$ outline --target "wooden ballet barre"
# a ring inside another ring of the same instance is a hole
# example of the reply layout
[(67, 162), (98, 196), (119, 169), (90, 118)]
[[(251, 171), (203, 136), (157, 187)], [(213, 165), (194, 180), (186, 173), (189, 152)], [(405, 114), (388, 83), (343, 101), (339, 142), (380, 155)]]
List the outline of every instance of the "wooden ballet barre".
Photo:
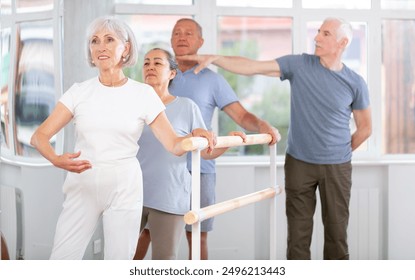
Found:
[(271, 187), (266, 189), (243, 196), (212, 205), (202, 208), (197, 211), (190, 211), (185, 214), (184, 219), (185, 223), (189, 225), (199, 222), (201, 222), (207, 219), (230, 211), (253, 203), (273, 197), (282, 192), (279, 187), (275, 188)]
[[(253, 134), (249, 135), (246, 135), (246, 140), (244, 143), (241, 137), (237, 136), (221, 136), (217, 137), (217, 142), (215, 148), (231, 147), (238, 146), (250, 145), (261, 144), (269, 144), (272, 140), (272, 136), (269, 134)], [(203, 149), (208, 146), (208, 142), (205, 138), (199, 137), (191, 137), (183, 140), (181, 146), (186, 151), (192, 151), (198, 149)]]

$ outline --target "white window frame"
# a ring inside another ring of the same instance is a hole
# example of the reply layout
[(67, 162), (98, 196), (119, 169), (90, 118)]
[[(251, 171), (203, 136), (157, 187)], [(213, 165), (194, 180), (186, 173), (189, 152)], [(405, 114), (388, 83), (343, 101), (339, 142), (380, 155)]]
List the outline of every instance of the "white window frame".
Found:
[[(16, 46), (16, 26), (23, 22), (47, 20), (51, 20), (53, 28), (54, 69), (55, 85), (55, 99), (58, 100), (62, 94), (62, 24), (62, 0), (53, 0), (53, 9), (51, 10), (39, 12), (17, 12), (16, 1), (11, 1), (12, 5), (11, 14), (1, 14), (1, 28), (11, 28), (11, 46)], [(52, 164), (42, 157), (36, 158), (16, 155), (14, 145), (8, 148), (11, 150), (11, 155), (4, 155), (0, 152), (0, 160), (13, 165), (24, 166), (51, 166)], [(8, 102), (9, 112), (14, 112), (14, 98), (13, 93), (15, 89), (14, 79), (15, 81), (16, 57), (15, 48), (10, 48), (10, 68), (12, 72), (9, 77), (9, 97), (12, 102)], [(57, 153), (63, 153), (64, 137), (64, 132), (63, 130), (57, 134), (55, 149)], [(13, 127), (9, 126), (9, 135), (11, 135), (11, 143), (14, 143)]]

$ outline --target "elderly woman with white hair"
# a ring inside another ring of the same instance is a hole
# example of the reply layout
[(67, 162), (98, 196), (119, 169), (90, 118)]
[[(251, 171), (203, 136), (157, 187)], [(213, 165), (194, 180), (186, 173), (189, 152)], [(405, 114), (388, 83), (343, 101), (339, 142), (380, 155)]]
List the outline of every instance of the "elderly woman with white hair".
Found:
[[(131, 30), (123, 21), (110, 17), (102, 17), (93, 21), (87, 29), (87, 54), (90, 66), (98, 68), (98, 76), (80, 83), (73, 84), (60, 99), (51, 115), (42, 123), (32, 136), (31, 143), (38, 151), (56, 167), (69, 171), (63, 187), (65, 199), (57, 225), (51, 259), (82, 259), (85, 250), (95, 230), (98, 220), (102, 217), (105, 243), (104, 254), (105, 259), (132, 259), (135, 252), (140, 226), (143, 192), (141, 167), (136, 157), (139, 147), (137, 143), (145, 125), (149, 126), (156, 137), (169, 152), (179, 156), (185, 153), (180, 144), (185, 137), (196, 136), (208, 138), (210, 151), (214, 145), (214, 137), (212, 133), (203, 129), (195, 129), (188, 135), (180, 137), (174, 131), (164, 112), (165, 107), (151, 86), (127, 78), (121, 70), (126, 66), (134, 66), (137, 58), (137, 43)], [(76, 135), (75, 152), (67, 152), (61, 155), (57, 155), (49, 140), (72, 120), (74, 121)]]

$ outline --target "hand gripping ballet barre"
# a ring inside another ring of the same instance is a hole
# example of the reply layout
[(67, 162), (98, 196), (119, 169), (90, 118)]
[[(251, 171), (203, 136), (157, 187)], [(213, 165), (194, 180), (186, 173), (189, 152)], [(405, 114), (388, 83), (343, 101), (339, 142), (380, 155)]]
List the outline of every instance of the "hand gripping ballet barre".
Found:
[[(184, 217), (186, 224), (192, 224), (192, 260), (200, 260), (200, 223), (204, 220), (259, 201), (269, 199), (270, 201), (270, 259), (276, 259), (276, 195), (280, 193), (281, 189), (276, 185), (276, 144), (269, 146), (270, 154), (270, 177), (271, 187), (260, 191), (219, 203), (200, 209), (200, 151), (207, 147), (208, 142), (205, 138), (199, 137), (186, 138), (182, 142), (182, 149), (192, 152), (192, 209)], [(245, 143), (240, 136), (223, 136), (217, 137), (217, 142), (214, 148), (242, 146), (246, 145), (267, 144), (271, 142), (272, 138), (270, 134), (252, 134), (246, 136)]]
[[(246, 135), (246, 140), (247, 141), (243, 142), (242, 138), (238, 136), (221, 136), (217, 137), (217, 142), (215, 148), (231, 147), (238, 146), (250, 145), (261, 144), (266, 144), (270, 143), (272, 139), (271, 135), (267, 134), (253, 134), (251, 135)], [(192, 138), (187, 138), (182, 141), (182, 148), (186, 151), (193, 151), (197, 149), (203, 149), (207, 147), (208, 143), (206, 139), (201, 137), (190, 137)]]

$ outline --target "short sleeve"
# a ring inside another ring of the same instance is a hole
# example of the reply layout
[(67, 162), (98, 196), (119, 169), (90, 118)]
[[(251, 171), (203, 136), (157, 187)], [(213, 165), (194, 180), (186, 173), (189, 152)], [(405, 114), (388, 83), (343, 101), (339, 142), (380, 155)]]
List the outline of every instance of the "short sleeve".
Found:
[(63, 94), (59, 100), (63, 105), (69, 109), (72, 114), (74, 114), (75, 106), (75, 91), (76, 93), (79, 89), (79, 85), (78, 84), (74, 84)]
[(147, 100), (146, 104), (149, 106), (146, 106), (146, 110), (144, 118), (147, 125), (151, 124), (160, 113), (165, 110), (165, 107), (161, 100), (157, 94), (152, 87), (148, 86), (146, 96), (147, 96)]

